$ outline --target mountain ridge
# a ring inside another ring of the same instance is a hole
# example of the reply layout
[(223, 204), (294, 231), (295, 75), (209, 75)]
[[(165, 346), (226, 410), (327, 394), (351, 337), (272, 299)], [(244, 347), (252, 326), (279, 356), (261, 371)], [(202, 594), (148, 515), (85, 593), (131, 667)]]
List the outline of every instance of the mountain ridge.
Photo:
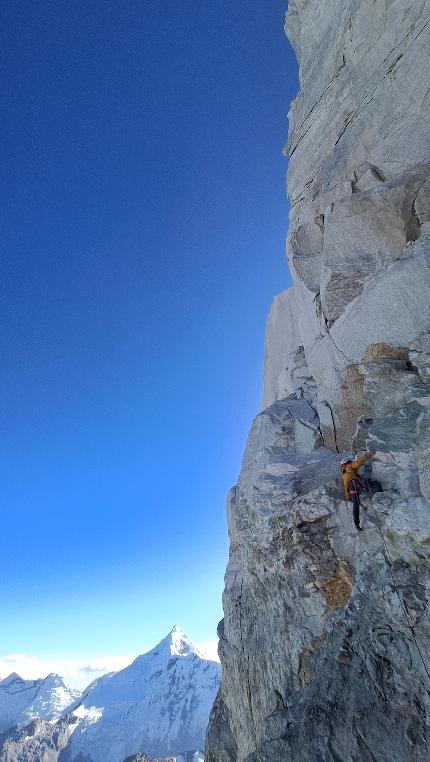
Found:
[[(27, 717), (22, 714), (22, 720), (0, 736), (0, 762), (19, 760), (23, 754), (26, 760), (38, 762), (49, 748), (50, 762), (55, 762), (61, 755), (71, 762), (76, 759), (92, 762), (119, 762), (128, 757), (149, 755), (154, 758), (180, 757), (198, 760), (198, 750), (203, 748), (205, 732), (210, 710), (218, 688), (220, 679), (220, 664), (203, 658), (198, 648), (179, 627), (175, 626), (153, 649), (139, 656), (129, 665), (122, 670), (99, 677), (67, 706), (57, 721), (37, 718), (33, 712), (31, 722), (26, 724)], [(39, 682), (55, 690), (62, 681), (59, 676), (50, 675), (42, 681), (29, 681), (33, 686)], [(17, 675), (6, 678), (6, 686), (18, 680), (17, 686), (25, 682)]]
[(36, 717), (49, 721), (57, 719), (72, 706), (80, 694), (67, 686), (59, 675), (51, 673), (44, 678), (36, 680), (25, 680), (14, 671), (0, 682), (0, 732), (7, 730), (11, 727), (25, 723)]

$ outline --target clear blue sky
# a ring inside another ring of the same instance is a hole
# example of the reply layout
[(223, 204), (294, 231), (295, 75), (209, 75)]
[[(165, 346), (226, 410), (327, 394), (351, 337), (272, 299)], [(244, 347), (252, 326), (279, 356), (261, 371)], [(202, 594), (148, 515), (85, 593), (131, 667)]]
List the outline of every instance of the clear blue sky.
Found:
[(282, 29), (287, 0), (163, 0), (4, 0), (1, 16), (2, 92), (1, 411), (1, 528), (0, 579), (2, 619), (0, 653), (20, 652), (33, 654), (136, 653), (163, 637), (176, 621), (196, 640), (212, 639), (221, 613), (221, 596), (227, 552), (225, 494), (236, 480), (247, 432), (261, 399), (264, 324), (273, 295), (289, 284), (283, 251), (289, 211), (284, 188), (286, 163), (280, 152), (287, 135), (287, 111), (297, 88), (296, 62)]

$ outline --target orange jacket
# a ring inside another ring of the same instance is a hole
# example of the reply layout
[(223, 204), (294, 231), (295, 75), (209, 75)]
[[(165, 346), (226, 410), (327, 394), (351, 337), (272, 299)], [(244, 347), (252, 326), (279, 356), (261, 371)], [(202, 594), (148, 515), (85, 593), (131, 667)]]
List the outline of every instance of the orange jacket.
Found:
[(364, 462), (373, 457), (373, 453), (366, 453), (366, 454), (354, 461), (348, 463), (341, 466), (342, 474), (342, 478), (345, 496), (348, 501), (350, 498), (349, 485), (352, 479), (357, 476), (357, 471)]

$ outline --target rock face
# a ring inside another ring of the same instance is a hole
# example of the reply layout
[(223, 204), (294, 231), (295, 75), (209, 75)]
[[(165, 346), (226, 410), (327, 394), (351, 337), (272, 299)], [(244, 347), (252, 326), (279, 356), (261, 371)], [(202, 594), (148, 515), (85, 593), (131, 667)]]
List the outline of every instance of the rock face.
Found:
[(76, 718), (69, 716), (61, 719), (54, 723), (49, 723), (40, 719), (34, 719), (27, 725), (14, 728), (4, 733), (0, 733), (0, 762), (56, 762), (60, 759), (66, 762), (70, 759), (65, 750), (70, 737), (76, 725)]
[[(292, 204), (287, 249), (293, 287), (275, 298), (266, 328), (264, 408), (255, 420), (248, 439), (239, 480), (228, 497), (230, 552), (223, 603), (225, 616), (219, 627), (222, 682), (207, 734), (205, 762), (364, 761), (410, 762), (430, 757), (429, 711), (430, 705), (430, 213), (430, 1), (421, 0), (290, 0), (285, 27), (300, 64), (300, 90), (290, 112), (288, 193)], [(369, 447), (377, 452), (366, 471), (381, 482), (384, 492), (363, 500), (363, 533), (355, 532), (350, 504), (343, 500), (338, 462), (347, 453), (359, 454)]]
[[(0, 734), (0, 762), (72, 762), (73, 758), (80, 762), (86, 762), (89, 758), (83, 754), (74, 758), (70, 751), (69, 741), (79, 722), (78, 718), (71, 713), (54, 723), (49, 723), (39, 719), (34, 719), (25, 727), (14, 728), (8, 732)], [(152, 758), (140, 752), (127, 757), (123, 762), (203, 762), (203, 755), (199, 752), (185, 752), (176, 756)], [(116, 759), (121, 762), (120, 758)]]

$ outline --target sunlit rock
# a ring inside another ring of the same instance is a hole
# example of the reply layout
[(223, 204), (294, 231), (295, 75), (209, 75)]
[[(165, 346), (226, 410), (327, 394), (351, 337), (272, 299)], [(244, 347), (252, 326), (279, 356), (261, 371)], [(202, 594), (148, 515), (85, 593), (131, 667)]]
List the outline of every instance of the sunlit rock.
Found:
[[(238, 482), (227, 499), (231, 545), (223, 601), (225, 617), (219, 628), (223, 680), (207, 734), (205, 762), (366, 761), (412, 762), (429, 759), (430, 631), (430, 189), (430, 2), (397, 1), (290, 0), (286, 28), (300, 63), (300, 91), (290, 110), (288, 191), (292, 203), (287, 251), (294, 286), (275, 298), (266, 326), (264, 407), (251, 427)], [(364, 475), (379, 480), (384, 491), (362, 498), (362, 533), (357, 532), (341, 486), (339, 462), (346, 454), (359, 455), (369, 448), (377, 453), (362, 469)]]

